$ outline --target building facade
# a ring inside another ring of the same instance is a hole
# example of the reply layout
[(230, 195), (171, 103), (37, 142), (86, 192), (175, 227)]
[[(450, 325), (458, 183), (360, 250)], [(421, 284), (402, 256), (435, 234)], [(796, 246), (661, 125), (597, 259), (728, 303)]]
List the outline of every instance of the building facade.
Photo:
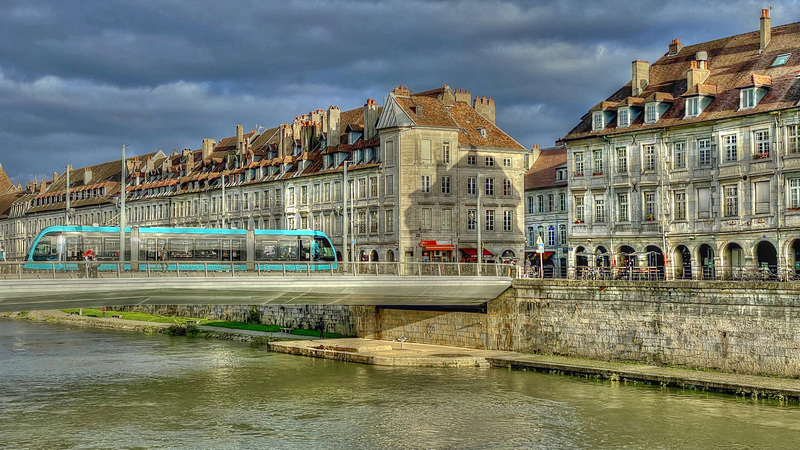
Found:
[[(468, 92), (445, 87), (417, 94), (402, 86), (391, 91), (383, 108), (370, 98), (363, 107), (343, 112), (336, 106), (316, 110), (273, 128), (246, 132), (238, 125), (234, 136), (219, 140), (203, 139), (201, 149), (176, 151), (169, 156), (160, 151), (125, 160), (126, 215), (128, 226), (213, 227), (292, 229), (314, 229), (326, 232), (343, 258), (374, 261), (455, 261), (478, 250), (477, 225), (482, 226), (482, 243), (490, 259), (511, 261), (524, 254), (522, 197), (527, 150), (494, 125), (494, 101), (483, 97), (473, 99)], [(35, 234), (50, 225), (117, 225), (119, 221), (122, 162), (115, 161), (53, 175), (53, 180), (36, 180), (3, 196), (0, 214), (0, 240), (9, 250), (9, 257), (23, 259)], [(479, 192), (483, 201), (480, 209), (476, 208)]]
[[(526, 213), (525, 217), (526, 237), (526, 266), (530, 266), (533, 270), (542, 270), (544, 277), (567, 277), (568, 241), (567, 233), (569, 217), (567, 181), (568, 177), (567, 158), (567, 147), (559, 147), (541, 149), (535, 144), (531, 156), (532, 164), (525, 176), (525, 203)], [(539, 252), (539, 242), (543, 247), (543, 253)]]
[(570, 262), (578, 275), (583, 267), (651, 268), (647, 273), (669, 278), (735, 278), (749, 272), (774, 277), (800, 262), (800, 88), (799, 22), (772, 28), (768, 10), (761, 11), (760, 30), (685, 47), (675, 38), (666, 53), (652, 65), (644, 61), (633, 61), (631, 82), (590, 110), (564, 139), (569, 148)]

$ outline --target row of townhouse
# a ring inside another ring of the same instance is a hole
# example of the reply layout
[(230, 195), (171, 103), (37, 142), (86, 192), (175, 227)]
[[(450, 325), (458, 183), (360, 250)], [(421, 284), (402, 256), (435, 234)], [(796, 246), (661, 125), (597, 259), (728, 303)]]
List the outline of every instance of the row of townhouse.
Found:
[(742, 269), (767, 273), (769, 277), (800, 264), (800, 43), (800, 22), (772, 28), (768, 9), (761, 11), (760, 30), (685, 47), (675, 38), (666, 54), (651, 65), (644, 61), (633, 61), (631, 82), (591, 109), (562, 140), (567, 149), (569, 267), (580, 269), (587, 266), (656, 267), (660, 276), (693, 279), (735, 276)]
[(335, 105), (296, 117), (292, 123), (247, 133), (238, 125), (235, 136), (219, 140), (203, 139), (201, 149), (176, 151), (169, 155), (159, 152), (125, 159), (126, 179), (121, 184), (122, 162), (115, 161), (54, 175), (52, 180), (36, 180), (25, 186), (9, 187), (0, 198), (0, 240), (11, 258), (24, 258), (29, 244), (39, 231), (50, 225), (115, 225), (119, 223), (119, 196), (124, 184), (127, 223), (132, 226), (268, 228), (275, 229), (317, 229), (327, 232), (338, 251), (350, 258), (375, 261), (454, 261), (474, 259), (482, 247), (486, 260), (515, 261), (525, 253), (523, 197), (524, 178), (529, 152), (495, 125), (495, 101), (446, 86), (417, 94), (402, 85), (390, 92), (381, 108), (370, 98), (364, 107), (342, 112)]

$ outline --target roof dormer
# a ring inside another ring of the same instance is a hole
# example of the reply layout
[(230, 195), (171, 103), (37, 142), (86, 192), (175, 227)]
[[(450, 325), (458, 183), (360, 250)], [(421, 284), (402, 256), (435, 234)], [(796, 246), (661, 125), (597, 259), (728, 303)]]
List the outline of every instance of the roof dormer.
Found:
[(682, 96), (685, 100), (685, 107), (684, 118), (692, 118), (700, 116), (705, 109), (715, 97), (717, 93), (717, 85), (701, 84), (697, 84), (688, 91)]
[(746, 110), (755, 108), (771, 87), (771, 77), (767, 75), (763, 75), (751, 74), (742, 85), (735, 87), (739, 89), (740, 99), (739, 110)]
[(597, 132), (601, 131), (610, 124), (614, 117), (618, 103), (610, 101), (602, 101), (590, 110), (591, 114), (591, 123), (593, 132)]
[(649, 96), (644, 101), (644, 124), (656, 124), (661, 117), (669, 108), (674, 101), (674, 97), (670, 93), (656, 92)]

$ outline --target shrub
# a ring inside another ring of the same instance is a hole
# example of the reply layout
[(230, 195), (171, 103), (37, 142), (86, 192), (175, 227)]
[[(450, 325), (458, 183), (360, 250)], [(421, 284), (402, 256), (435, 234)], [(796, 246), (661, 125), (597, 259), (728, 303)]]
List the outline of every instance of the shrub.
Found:
[(259, 324), (261, 323), (260, 319), (260, 315), (259, 312), (255, 306), (251, 306), (249, 310), (247, 320), (246, 318), (246, 323), (250, 323)]

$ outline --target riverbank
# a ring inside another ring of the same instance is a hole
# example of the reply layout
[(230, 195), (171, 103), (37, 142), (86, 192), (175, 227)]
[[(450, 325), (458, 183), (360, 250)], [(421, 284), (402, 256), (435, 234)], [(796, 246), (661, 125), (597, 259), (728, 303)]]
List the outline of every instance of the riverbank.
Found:
[[(703, 390), (743, 396), (772, 398), (784, 401), (800, 401), (800, 380), (795, 379), (726, 373), (620, 362), (609, 362), (551, 355), (536, 355), (494, 350), (483, 350), (416, 343), (355, 338), (324, 339), (287, 334), (211, 327), (200, 325), (197, 337), (248, 342), (267, 345), (270, 351), (357, 363), (388, 366), (421, 367), (489, 367), (527, 370), (627, 382)], [(6, 318), (49, 322), (154, 333), (164, 332), (171, 324), (127, 320), (123, 318), (95, 317), (72, 315), (56, 310), (5, 314)]]

